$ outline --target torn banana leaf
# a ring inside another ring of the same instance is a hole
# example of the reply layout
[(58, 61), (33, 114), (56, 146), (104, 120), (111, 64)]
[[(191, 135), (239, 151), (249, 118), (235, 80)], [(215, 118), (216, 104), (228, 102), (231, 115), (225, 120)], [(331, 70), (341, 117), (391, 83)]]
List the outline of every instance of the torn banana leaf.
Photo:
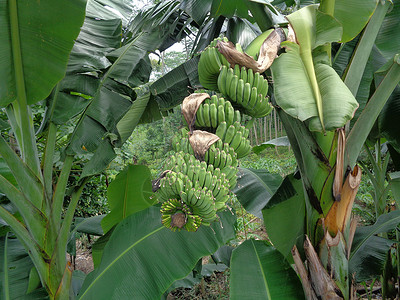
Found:
[(274, 81), (275, 96), (277, 104), (288, 114), (303, 121), (308, 121), (309, 129), (313, 131), (330, 131), (343, 126), (353, 116), (358, 104), (354, 97), (333, 69), (326, 63), (330, 60), (320, 47), (328, 43), (341, 40), (342, 28), (339, 22), (332, 17), (319, 11), (317, 6), (312, 5), (295, 12), (287, 17), (295, 33), (297, 44), (289, 41), (284, 42), (280, 45), (286, 48), (286, 53), (281, 54), (275, 61), (271, 68)]
[(333, 68), (326, 64), (319, 62), (314, 65), (314, 73), (321, 98), (321, 109), (324, 125), (323, 127), (319, 115), (317, 101), (309, 77), (299, 53), (299, 45), (291, 42), (282, 43), (285, 47), (287, 52), (276, 59), (271, 69), (273, 75), (275, 96), (277, 104), (287, 113), (293, 117), (304, 121), (308, 120), (309, 129), (312, 131), (323, 131), (323, 128), (329, 132), (345, 125), (347, 121), (352, 118), (358, 106), (356, 99), (345, 85)]

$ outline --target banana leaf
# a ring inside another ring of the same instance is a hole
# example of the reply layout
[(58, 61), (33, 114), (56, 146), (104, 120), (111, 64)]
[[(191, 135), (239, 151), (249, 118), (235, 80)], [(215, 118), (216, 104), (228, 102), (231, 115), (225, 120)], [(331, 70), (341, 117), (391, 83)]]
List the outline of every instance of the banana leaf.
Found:
[(87, 6), (86, 15), (95, 18), (100, 18), (104, 20), (121, 19), (125, 28), (127, 26), (133, 11), (135, 7), (133, 2), (128, 1), (110, 0), (89, 0)]
[(349, 274), (355, 274), (356, 281), (359, 282), (374, 278), (376, 276), (382, 273), (388, 251), (395, 241), (387, 239), (377, 236), (378, 234), (390, 231), (396, 228), (400, 223), (400, 211), (396, 210), (386, 214), (384, 214), (379, 217), (374, 225), (368, 226), (358, 227), (355, 233), (351, 249), (351, 253), (349, 259)]
[(379, 50), (386, 60), (390, 60), (400, 49), (400, 37), (398, 33), (400, 29), (400, 1), (393, 1), (392, 6), (389, 10), (385, 18), (375, 41), (375, 44)]
[(110, 209), (110, 211), (107, 215), (101, 222), (101, 225), (104, 231), (107, 232), (122, 220), (130, 215), (147, 208), (153, 205), (156, 199), (152, 199), (153, 194), (152, 191), (151, 174), (149, 169), (143, 165), (128, 165), (125, 169), (118, 174), (108, 187), (107, 192), (107, 197)]
[(235, 16), (233, 15), (240, 16), (238, 17), (249, 19), (247, 20), (252, 21), (252, 19), (245, 1), (239, 0), (213, 0), (212, 3), (211, 8), (211, 12), (210, 12), (212, 17), (216, 18), (219, 16), (223, 16), (229, 18)]
[(398, 84), (390, 96), (382, 110), (378, 118), (379, 130), (382, 136), (387, 139), (387, 140), (392, 146), (394, 148), (400, 153), (400, 133), (397, 123), (398, 117), (400, 113), (400, 87)]
[(238, 43), (241, 45), (242, 49), (245, 49), (260, 33), (259, 29), (247, 20), (235, 17), (229, 19), (226, 30), (226, 36), (228, 40), (235, 44)]
[[(84, 19), (85, 1), (76, 0), (72, 1), (62, 0), (56, 6), (52, 0), (39, 1), (41, 2), (23, 1), (0, 1), (0, 58), (0, 106), (4, 107), (14, 101), (18, 96), (19, 101), (24, 101), (30, 105), (46, 98), (50, 93), (55, 84), (63, 78), (69, 55)], [(61, 25), (62, 31), (58, 29)], [(62, 18), (63, 22), (59, 23)]]
[(25, 295), (28, 289), (29, 275), (30, 271), (33, 266), (33, 264), (29, 256), (21, 243), (16, 239), (7, 236), (0, 238), (0, 290), (0, 297), (5, 300), (12, 299), (16, 299)]
[(286, 113), (299, 120), (308, 122), (311, 131), (330, 131), (343, 126), (348, 121), (352, 118), (358, 105), (354, 97), (334, 70), (327, 63), (327, 56), (316, 51), (318, 47), (327, 43), (340, 40), (342, 33), (342, 29), (339, 23), (330, 16), (319, 12), (316, 6), (308, 6), (288, 16), (289, 21), (295, 31), (298, 44), (291, 42), (283, 42), (282, 44), (286, 49), (286, 53), (281, 54), (274, 62), (271, 68), (274, 83), (274, 91), (276, 102)]
[(171, 109), (182, 102), (184, 98), (188, 96), (191, 92), (195, 90), (195, 87), (199, 85), (198, 73), (197, 69), (199, 57), (194, 57), (166, 74), (156, 81), (150, 86), (150, 92), (161, 110), (167, 110)]
[(234, 247), (226, 245), (225, 245), (221, 247), (212, 255), (212, 258), (215, 263), (222, 263), (229, 267), (230, 267), (230, 262), (232, 254), (232, 252), (234, 249)]
[(236, 187), (232, 190), (240, 202), (246, 210), (248, 212), (262, 219), (262, 214), (261, 210), (265, 207), (278, 188), (282, 181), (281, 175), (268, 173), (266, 170), (257, 170), (253, 169), (239, 168), (237, 183)]
[(302, 241), (305, 233), (305, 202), (303, 188), (301, 180), (295, 179), (293, 175), (290, 175), (285, 178), (280, 186), (268, 203), (262, 210), (265, 225), (268, 236), (276, 249), (285, 257), (289, 256), (293, 247), (297, 242), (298, 240)]
[(254, 153), (258, 154), (260, 153), (267, 148), (271, 147), (284, 146), (290, 146), (290, 144), (289, 140), (287, 136), (283, 136), (263, 143), (257, 146), (254, 146), (252, 149)]
[(100, 266), (87, 276), (78, 299), (91, 299), (101, 297), (105, 299), (121, 298), (138, 299), (159, 299), (171, 284), (176, 280), (186, 277), (191, 271), (201, 257), (214, 253), (217, 249), (235, 236), (234, 227), (235, 218), (229, 211), (219, 214), (222, 224), (218, 222), (213, 223), (210, 228), (202, 226), (195, 232), (172, 232), (161, 224), (160, 207), (151, 207), (126, 218), (118, 224), (104, 250)]
[(347, 42), (351, 40), (356, 37), (359, 33), (365, 26), (373, 13), (377, 5), (377, 1), (373, 0), (354, 0), (350, 1), (344, 0), (336, 0), (335, 3), (334, 13), (334, 17), (341, 23), (343, 30), (343, 34), (341, 40), (342, 43)]
[(230, 299), (304, 299), (303, 289), (300, 281), (296, 273), (289, 264), (279, 252), (265, 241), (247, 240), (234, 250), (232, 254), (230, 277)]

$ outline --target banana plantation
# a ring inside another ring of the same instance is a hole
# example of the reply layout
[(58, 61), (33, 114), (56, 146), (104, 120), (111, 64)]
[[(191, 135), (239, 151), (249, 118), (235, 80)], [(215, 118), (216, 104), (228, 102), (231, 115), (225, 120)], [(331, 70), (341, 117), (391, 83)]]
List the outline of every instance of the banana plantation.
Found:
[[(99, 300), (164, 299), (400, 299), (400, 0), (172, 0), (140, 2), (124, 0), (0, 0), (0, 299), (94, 299)], [(184, 61), (154, 77), (154, 61), (165, 59), (176, 45), (184, 45)], [(86, 272), (77, 269), (77, 245), (85, 240), (88, 245), (88, 256), (94, 267)], [(265, 158), (267, 154), (271, 162), (292, 160), (292, 165), (280, 173), (253, 162)], [(153, 154), (146, 159), (126, 149), (144, 142)], [(165, 124), (174, 113), (179, 121), (169, 122), (171, 137), (167, 137)], [(259, 234), (242, 229), (257, 222)], [(164, 158), (155, 164), (156, 154), (161, 151)], [(141, 133), (142, 125), (148, 129), (146, 138)], [(162, 136), (161, 142), (155, 142), (155, 135)], [(210, 283), (216, 291), (205, 288)]]

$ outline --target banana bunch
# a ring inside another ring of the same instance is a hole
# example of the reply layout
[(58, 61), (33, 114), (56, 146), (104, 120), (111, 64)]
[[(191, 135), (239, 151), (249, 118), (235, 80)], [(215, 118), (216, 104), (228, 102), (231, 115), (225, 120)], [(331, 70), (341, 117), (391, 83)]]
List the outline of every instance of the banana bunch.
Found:
[(199, 82), (206, 88), (212, 90), (217, 90), (217, 81), (221, 66), (224, 65), (229, 67), (229, 63), (223, 55), (218, 51), (216, 47), (218, 40), (223, 41), (229, 41), (225, 38), (218, 38), (213, 40), (210, 44), (201, 54), (198, 66)]
[[(161, 203), (162, 223), (173, 231), (184, 229), (188, 231), (195, 231), (202, 225), (209, 225), (218, 219), (217, 212), (226, 208), (226, 204), (231, 196), (230, 191), (237, 183), (238, 159), (247, 155), (251, 150), (249, 138), (249, 129), (242, 125), (242, 113), (255, 117), (261, 117), (267, 115), (272, 109), (267, 97), (268, 87), (268, 82), (262, 75), (250, 69), (236, 65), (231, 69), (229, 61), (221, 54), (221, 44), (217, 45), (218, 41), (227, 41), (227, 39), (217, 38), (202, 52), (198, 66), (199, 82), (207, 89), (218, 91), (232, 101), (214, 95), (210, 97), (207, 93), (195, 93), (185, 98), (182, 104), (182, 112), (189, 128), (182, 128), (173, 139), (172, 146), (176, 153), (168, 158), (160, 185), (157, 191), (158, 197)], [(240, 45), (236, 45), (236, 49), (241, 51)]]
[(254, 117), (262, 117), (267, 115), (272, 111), (272, 106), (269, 104), (267, 95), (268, 89), (268, 81), (260, 74), (258, 72), (254, 73), (252, 69), (247, 69), (244, 67), (240, 68), (237, 64), (233, 69), (226, 66), (222, 66), (217, 81), (218, 90), (238, 105), (242, 107), (247, 115)]
[(170, 171), (160, 180), (160, 187), (157, 192), (159, 200), (163, 202), (161, 209), (162, 215), (162, 223), (167, 227), (175, 231), (183, 228), (189, 231), (195, 231), (201, 224), (208, 225), (217, 218), (216, 211), (216, 203), (219, 210), (225, 207), (225, 203), (229, 197), (229, 190), (225, 185), (226, 178), (219, 179), (215, 176), (209, 178), (206, 174), (213, 174), (210, 172), (199, 170), (200, 174), (194, 183), (191, 181), (189, 176), (182, 173)]
[(235, 110), (232, 105), (230, 101), (226, 101), (223, 97), (219, 98), (215, 95), (210, 98), (205, 100), (198, 108), (196, 115), (196, 119), (195, 124), (196, 128), (217, 128), (221, 122), (225, 122), (230, 125), (237, 121), (240, 122), (241, 120), (241, 115), (239, 110)]

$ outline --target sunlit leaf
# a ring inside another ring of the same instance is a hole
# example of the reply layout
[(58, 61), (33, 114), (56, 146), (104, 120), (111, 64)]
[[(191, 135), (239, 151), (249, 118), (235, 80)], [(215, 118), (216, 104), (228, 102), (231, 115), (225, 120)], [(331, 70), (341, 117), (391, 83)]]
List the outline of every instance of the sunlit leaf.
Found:
[(107, 193), (108, 202), (111, 210), (109, 214), (102, 220), (101, 225), (105, 233), (125, 218), (154, 204), (155, 200), (150, 197), (153, 195), (152, 191), (151, 174), (149, 169), (143, 165), (129, 165), (122, 171), (121, 171), (111, 183), (108, 188)]
[(264, 241), (247, 240), (234, 250), (232, 254), (230, 277), (230, 299), (304, 299), (303, 290), (299, 279), (296, 273), (290, 265), (278, 251)]
[(233, 225), (236, 218), (229, 212), (224, 212), (219, 215), (223, 226), (218, 222), (213, 223), (210, 228), (202, 226), (195, 232), (173, 232), (161, 225), (161, 215), (158, 207), (152, 207), (127, 217), (117, 226), (105, 248), (100, 266), (87, 277), (81, 290), (79, 299), (92, 299), (100, 296), (106, 299), (118, 298), (139, 299), (159, 299), (164, 292), (175, 280), (183, 278), (191, 271), (201, 257), (214, 253), (217, 249), (235, 236)]

